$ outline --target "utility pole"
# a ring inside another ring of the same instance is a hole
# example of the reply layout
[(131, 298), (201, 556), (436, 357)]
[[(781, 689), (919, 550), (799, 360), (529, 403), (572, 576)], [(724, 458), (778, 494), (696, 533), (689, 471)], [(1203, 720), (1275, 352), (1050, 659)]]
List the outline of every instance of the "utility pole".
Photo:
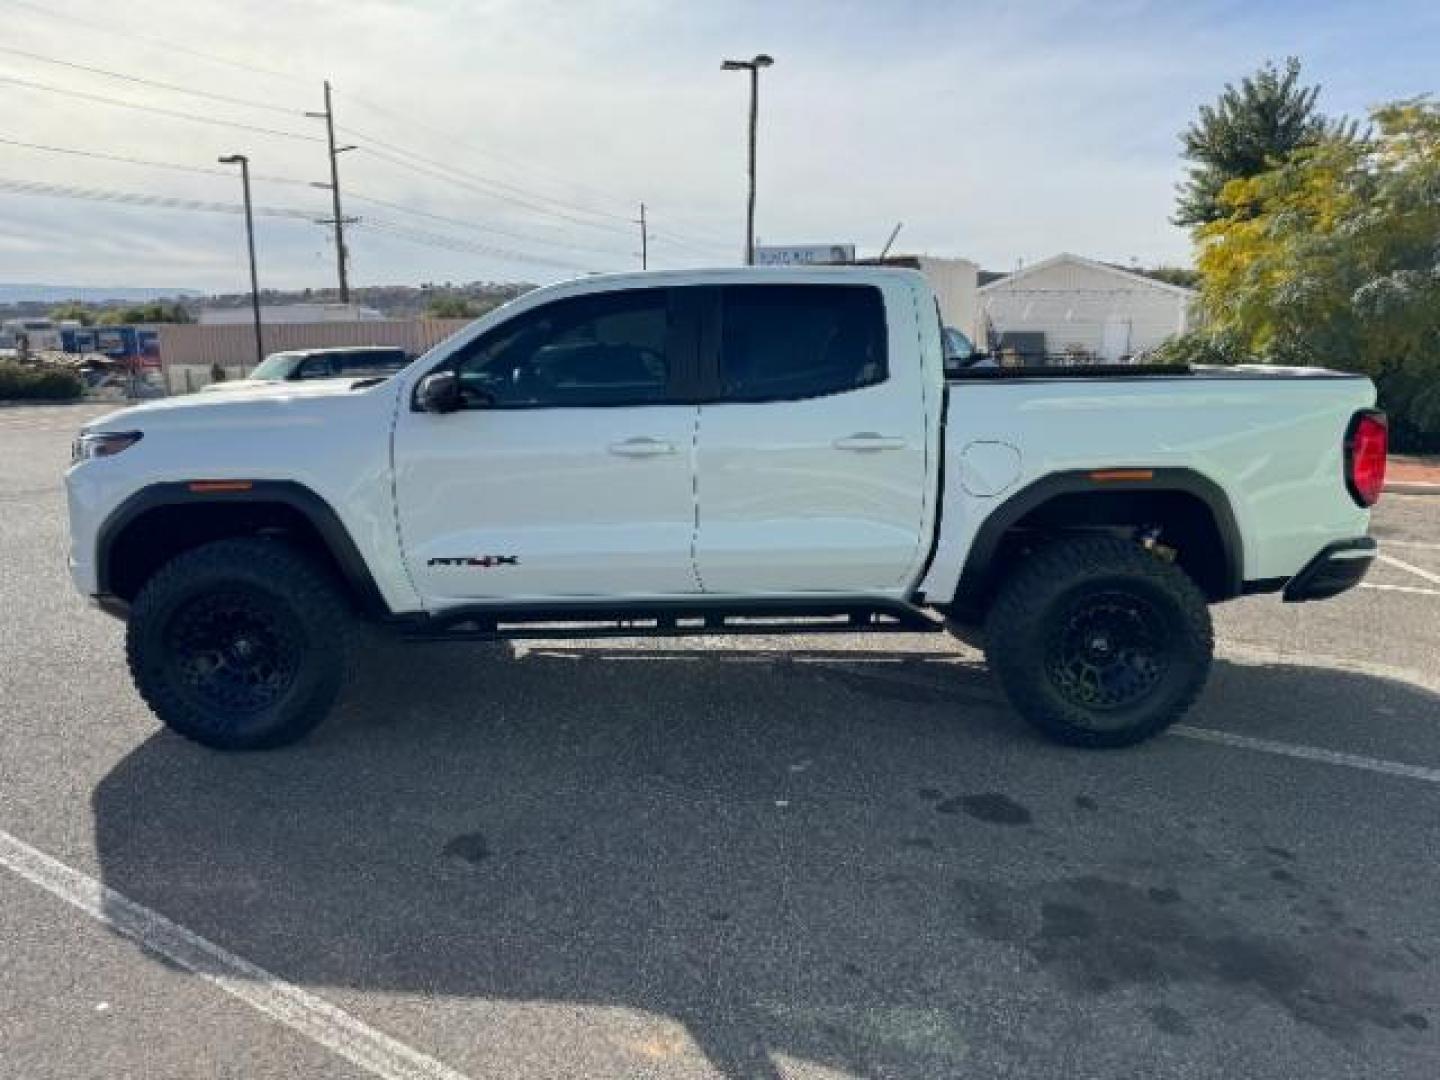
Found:
[(746, 244), (746, 265), (754, 265), (754, 223), (756, 196), (756, 153), (758, 110), (758, 71), (773, 64), (773, 58), (765, 54), (758, 54), (749, 61), (726, 60), (722, 62), (722, 70), (747, 70), (750, 75), (750, 92), (748, 146), (748, 190)]
[(347, 251), (344, 240), (344, 224), (358, 220), (344, 218), (342, 211), (338, 169), (338, 154), (355, 149), (354, 145), (336, 146), (331, 83), (325, 79), (324, 84), (325, 108), (323, 112), (307, 112), (306, 116), (312, 118), (323, 118), (326, 123), (328, 149), (331, 178), (329, 184), (314, 182), (312, 186), (329, 189), (332, 194), (333, 219), (320, 219), (319, 224), (334, 224), (340, 303), (348, 305), (350, 298), (347, 271)]
[(640, 255), (642, 263), (642, 270), (648, 269), (648, 235), (646, 221), (646, 206), (642, 201), (639, 208), (639, 217), (637, 223), (640, 228), (641, 248)]
[[(264, 359), (261, 317), (250, 180), (248, 168), (248, 156), (241, 154), (234, 154), (218, 158), (220, 164), (239, 164), (241, 169), (250, 276), (256, 359), (257, 367)], [(245, 375), (242, 365), (241, 376)]]

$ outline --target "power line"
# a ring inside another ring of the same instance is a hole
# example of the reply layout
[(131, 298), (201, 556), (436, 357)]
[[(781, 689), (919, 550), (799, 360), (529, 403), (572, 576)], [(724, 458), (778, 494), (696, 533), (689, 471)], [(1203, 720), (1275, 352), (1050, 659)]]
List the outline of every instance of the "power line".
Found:
[[(244, 212), (243, 204), (211, 201), (96, 188), (85, 188), (44, 182), (13, 179), (0, 177), (0, 189), (16, 194), (64, 198), (173, 210), (240, 214)], [(299, 208), (279, 207), (254, 207), (254, 215), (306, 221), (312, 221), (315, 212)]]
[[(350, 134), (437, 168), (457, 173), (479, 183), (511, 192), (516, 204), (581, 225), (587, 223), (573, 215), (583, 214), (629, 224), (626, 215), (551, 198), (492, 177), (473, 174), (369, 135), (349, 130)], [(0, 52), (96, 75), (211, 101), (287, 115), (297, 115), (297, 109), (205, 91), (52, 57), (14, 47), (0, 46)], [(300, 140), (317, 141), (308, 136), (139, 104), (131, 103), (12, 77), (0, 77), (4, 81), (34, 89), (166, 116)], [(224, 65), (300, 83), (297, 77), (187, 47), (168, 40), (107, 27), (96, 21), (52, 12), (25, 0), (0, 0), (48, 17), (95, 26)], [(453, 144), (453, 136), (373, 102), (351, 94), (353, 100), (371, 110), (446, 137)], [(695, 237), (701, 245), (676, 237), (657, 235), (657, 239), (700, 251), (701, 246), (718, 248), (729, 244), (709, 237)], [(558, 172), (510, 157), (509, 161), (559, 177)], [(491, 153), (492, 157), (505, 161), (507, 155)], [(591, 193), (614, 198), (593, 188)]]
[[(510, 183), (459, 168), (351, 128), (341, 128), (346, 134), (373, 145), (360, 147), (366, 152), (397, 165), (453, 183), (461, 182), (492, 197), (579, 225), (627, 236), (634, 221), (627, 215), (595, 210), (538, 195)], [(682, 239), (671, 233), (661, 237), (674, 244), (697, 249), (729, 247), (728, 242)], [(585, 214), (614, 221), (616, 225), (587, 220), (577, 214)], [(490, 188), (501, 188), (498, 193)]]
[[(444, 141), (446, 147), (459, 147), (485, 157), (523, 169), (546, 174), (573, 189), (619, 206), (628, 203), (629, 199), (599, 188), (575, 183), (573, 176), (534, 161), (528, 161), (490, 149), (479, 149), (475, 144), (458, 141), (453, 131), (446, 131), (414, 117), (410, 117), (370, 99), (346, 92), (341, 88), (336, 91), (351, 101), (382, 116), (386, 116), (410, 129), (427, 132)], [(690, 239), (715, 248), (732, 249), (733, 242), (697, 232), (690, 234)], [(618, 212), (603, 211), (588, 207), (575, 206), (574, 208), (607, 216), (616, 220), (629, 221), (628, 216)], [(668, 219), (684, 224), (695, 220), (671, 214)], [(379, 145), (380, 141), (353, 131), (357, 137), (368, 138)], [(399, 148), (391, 145), (397, 152), (412, 153)], [(684, 245), (687, 241), (671, 238), (677, 243)], [(563, 200), (549, 200), (564, 206)], [(503, 181), (490, 180), (498, 185)]]
[[(372, 145), (361, 145), (363, 151), (397, 166), (478, 191), (490, 197), (584, 226), (629, 235), (630, 228), (588, 220), (576, 213), (595, 213), (549, 200), (538, 201), (522, 189), (504, 182), (466, 171), (375, 138), (353, 129), (342, 128), (347, 134)], [(630, 219), (620, 216), (615, 219), (627, 226)]]
[[(404, 204), (347, 190), (347, 199), (377, 206), (397, 212), (445, 224), (528, 243), (540, 244), (578, 252), (620, 257), (615, 250), (588, 246), (498, 228), (475, 221), (414, 208)], [(0, 145), (8, 145), (30, 150), (116, 163), (231, 179), (233, 174), (227, 170), (170, 161), (160, 161), (74, 148), (27, 142), (0, 135)], [(310, 189), (311, 182), (296, 178), (252, 173), (250, 179)]]
[(590, 247), (511, 231), (460, 218), (418, 209), (401, 204), (357, 193), (347, 189), (347, 199), (382, 207), (413, 216), (479, 232), (491, 234), (525, 242), (553, 246), (569, 250), (619, 257), (619, 252), (613, 249)]
[[(88, 188), (0, 177), (0, 190), (13, 194), (70, 199), (175, 211), (244, 214), (243, 204), (200, 200), (96, 188)], [(528, 263), (584, 272), (591, 271), (582, 265), (463, 240), (450, 236), (414, 229), (384, 220), (368, 220), (354, 223), (354, 227), (418, 244), (464, 253), (487, 255), (515, 262)], [(255, 206), (253, 215), (313, 223), (313, 211), (298, 208)]]
[(215, 126), (219, 126), (308, 142), (324, 142), (318, 137), (204, 116), (137, 103), (117, 100), (106, 96), (62, 88), (8, 76), (0, 75), (1, 82), (90, 101), (114, 107), (146, 112)]
[(114, 36), (121, 36), (159, 46), (176, 53), (188, 55), (232, 68), (283, 80), (300, 85), (309, 85), (309, 81), (287, 73), (213, 54), (163, 38), (136, 32), (132, 28), (57, 11), (26, 0), (0, 0), (42, 16), (63, 22), (93, 27)]
[(658, 242), (686, 249), (693, 252), (704, 254), (712, 254), (718, 250), (733, 251), (734, 244), (717, 240), (713, 241), (697, 242), (686, 239), (664, 232), (657, 232), (651, 228), (649, 235), (652, 242)]
[(20, 56), (36, 61), (114, 79), (204, 99), (292, 116), (298, 115), (298, 110), (281, 106), (194, 89), (178, 85), (126, 74), (92, 66), (45, 56), (25, 50), (0, 45), (0, 53)]
[(574, 183), (573, 177), (534, 162), (525, 162), (511, 155), (500, 153), (492, 149), (482, 151), (472, 143), (458, 142), (453, 131), (446, 131), (415, 118), (406, 116), (390, 108), (353, 94), (343, 94), (353, 102), (378, 114), (392, 118), (407, 129), (416, 129), (430, 133), (443, 141), (447, 147), (462, 147), (482, 157), (491, 158), (501, 163), (508, 163), (516, 167), (548, 174), (573, 188), (617, 205), (629, 202), (612, 193)]
[[(629, 230), (586, 219), (599, 218), (629, 225), (628, 216), (601, 209), (565, 202), (495, 178), (471, 173), (361, 132), (349, 133), (390, 150), (392, 155), (367, 147), (368, 152), (390, 163), (438, 179), (467, 186), (481, 194), (577, 225), (623, 234)], [(89, 19), (57, 12), (25, 0), (0, 0), (48, 18), (92, 27), (236, 69), (303, 84), (304, 80), (280, 71), (199, 50), (174, 41)], [(300, 141), (321, 142), (318, 137), (126, 101), (9, 76), (0, 76), (0, 82), (126, 109)], [(204, 91), (60, 59), (17, 48), (0, 46), (1, 52), (92, 74), (231, 105), (291, 115), (296, 111), (278, 105)], [(708, 237), (685, 238), (667, 233), (654, 233), (655, 241), (699, 252), (729, 247), (728, 242)], [(409, 127), (428, 130), (454, 144), (454, 136), (369, 100), (350, 94), (359, 105), (401, 121)], [(23, 146), (103, 160), (127, 161), (119, 156), (0, 140)], [(214, 171), (134, 159), (127, 162), (202, 173)], [(510, 161), (560, 178), (558, 171), (510, 157)], [(257, 180), (289, 184), (302, 183), (289, 178), (255, 176)], [(590, 192), (608, 200), (615, 197), (591, 187)], [(564, 182), (579, 190), (587, 190), (564, 176)], [(527, 242), (557, 243), (528, 236)], [(508, 155), (492, 153), (488, 155), (504, 161)], [(420, 168), (416, 162), (430, 166), (430, 170)]]
[(659, 234), (663, 237), (668, 235), (670, 239), (678, 243), (698, 243), (709, 248), (733, 250), (735, 246), (734, 239), (725, 239), (707, 232), (692, 232), (688, 225), (693, 225), (696, 219), (667, 212), (662, 208), (662, 216), (666, 220), (687, 227), (684, 239), (674, 234)]
[[(0, 144), (38, 151), (146, 167), (228, 178), (234, 176), (230, 171), (176, 162), (150, 160), (75, 148), (33, 143), (0, 136)], [(290, 185), (308, 188), (310, 183), (302, 179), (252, 173), (251, 179), (270, 183)]]
[(464, 253), (489, 255), (512, 261), (529, 263), (588, 273), (594, 271), (582, 265), (466, 241), (454, 237), (411, 228), (391, 222), (373, 219), (365, 219), (354, 224), (354, 228), (378, 233), (433, 247)]
[(588, 221), (521, 199), (494, 191), (474, 181), (424, 166), (363, 145), (360, 150), (371, 156), (403, 169), (473, 191), (492, 199), (563, 220), (571, 224), (628, 236), (629, 230), (598, 222)]

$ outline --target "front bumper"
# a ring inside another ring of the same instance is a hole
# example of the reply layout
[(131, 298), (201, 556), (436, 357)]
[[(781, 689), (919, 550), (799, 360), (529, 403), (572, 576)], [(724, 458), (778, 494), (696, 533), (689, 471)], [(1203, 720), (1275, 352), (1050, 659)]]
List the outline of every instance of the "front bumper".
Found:
[(1304, 568), (1287, 583), (1282, 598), (1289, 603), (1327, 599), (1350, 589), (1362, 580), (1373, 562), (1378, 550), (1377, 542), (1369, 536), (1331, 542), (1306, 564)]

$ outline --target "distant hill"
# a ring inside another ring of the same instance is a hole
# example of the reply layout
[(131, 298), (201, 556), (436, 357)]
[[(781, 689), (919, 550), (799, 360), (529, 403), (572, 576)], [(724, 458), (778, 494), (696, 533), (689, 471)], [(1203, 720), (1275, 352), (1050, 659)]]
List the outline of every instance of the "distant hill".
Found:
[(73, 300), (88, 303), (123, 302), (132, 303), (174, 298), (192, 298), (204, 295), (200, 290), (181, 288), (141, 288), (118, 286), (77, 286), (19, 283), (0, 283), (0, 306), (27, 302), (55, 304)]
[[(193, 289), (76, 286), (0, 283), (0, 317), (45, 316), (55, 307), (74, 301), (91, 307), (94, 313), (120, 306), (157, 301), (179, 300), (193, 317), (203, 309), (249, 308), (249, 293), (208, 295)], [(535, 287), (526, 283), (478, 282), (358, 287), (351, 290), (351, 301), (378, 310), (390, 318), (424, 317), (432, 303), (441, 300), (463, 300), (476, 316)], [(266, 305), (338, 303), (338, 295), (335, 289), (261, 290), (261, 302)]]

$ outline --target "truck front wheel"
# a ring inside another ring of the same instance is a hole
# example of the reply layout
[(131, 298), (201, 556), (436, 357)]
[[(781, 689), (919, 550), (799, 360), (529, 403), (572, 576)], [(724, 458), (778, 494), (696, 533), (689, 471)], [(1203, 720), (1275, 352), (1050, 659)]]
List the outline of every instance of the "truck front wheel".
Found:
[(351, 615), (328, 575), (299, 552), (275, 539), (255, 537), (220, 540), (185, 552), (161, 568), (144, 586), (132, 605), (127, 630), (127, 655), (134, 684), (153, 712), (172, 730), (208, 747), (230, 750), (271, 748), (295, 742), (316, 726), (330, 710), (344, 676)]
[(1187, 573), (1130, 542), (1106, 535), (1057, 541), (1035, 552), (1004, 582), (984, 626), (987, 660), (1016, 710), (1045, 735), (1063, 744), (1097, 748), (1128, 746), (1158, 734), (1185, 713), (1205, 685), (1213, 653), (1213, 631), (1205, 598)]

